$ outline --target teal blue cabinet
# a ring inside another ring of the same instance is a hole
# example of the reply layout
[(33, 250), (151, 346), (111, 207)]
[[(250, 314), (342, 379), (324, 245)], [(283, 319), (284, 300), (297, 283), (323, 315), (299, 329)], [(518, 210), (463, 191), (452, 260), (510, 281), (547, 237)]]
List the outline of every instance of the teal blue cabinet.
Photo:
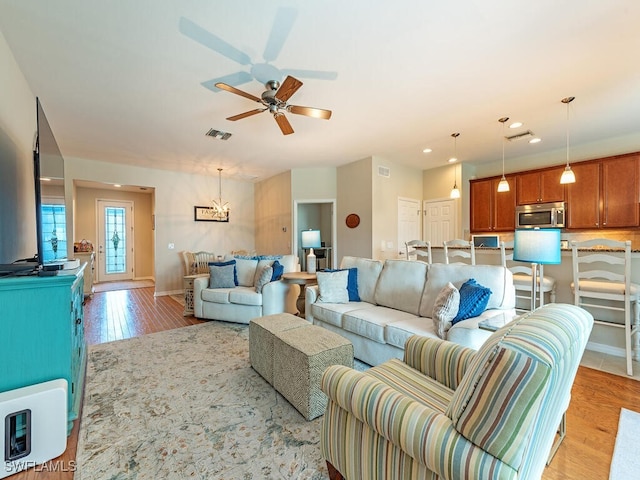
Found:
[(26, 276), (22, 277), (0, 278), (0, 392), (6, 391), (59, 378), (67, 379), (68, 384), (68, 432), (70, 432), (74, 421), (78, 416), (83, 388), (86, 360), (86, 344), (84, 339), (83, 286), (84, 265), (77, 269), (61, 271), (56, 276), (48, 277)]

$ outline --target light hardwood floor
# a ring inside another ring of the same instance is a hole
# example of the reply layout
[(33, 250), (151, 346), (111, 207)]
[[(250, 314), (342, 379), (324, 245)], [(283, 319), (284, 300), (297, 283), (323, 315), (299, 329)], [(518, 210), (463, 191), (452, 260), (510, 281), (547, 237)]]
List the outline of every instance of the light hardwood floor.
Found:
[[(607, 479), (616, 436), (619, 414), (622, 407), (636, 411), (640, 410), (640, 381), (606, 373), (586, 367), (580, 367), (573, 387), (571, 403), (567, 415), (567, 435), (551, 464), (545, 471), (543, 480), (576, 480)], [(203, 323), (193, 317), (182, 317), (183, 307), (169, 297), (154, 297), (152, 288), (140, 288), (131, 290), (97, 293), (85, 304), (85, 336), (89, 345), (133, 337), (184, 326)], [(63, 455), (45, 464), (11, 476), (11, 480), (72, 480), (78, 434), (79, 421), (76, 421), (68, 441), (67, 449)]]

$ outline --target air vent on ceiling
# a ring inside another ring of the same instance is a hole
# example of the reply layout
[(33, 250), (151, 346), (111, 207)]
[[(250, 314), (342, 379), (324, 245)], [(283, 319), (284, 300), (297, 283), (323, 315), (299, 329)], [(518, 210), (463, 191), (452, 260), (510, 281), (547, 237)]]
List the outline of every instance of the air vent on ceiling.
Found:
[(221, 131), (211, 128), (206, 134), (206, 135), (214, 138), (218, 137), (223, 140), (227, 140), (233, 135), (230, 133)]
[(507, 140), (512, 141), (521, 139), (529, 136), (534, 137), (534, 133), (530, 130), (529, 130), (515, 134), (514, 135), (505, 137)]
[(389, 178), (390, 176), (390, 168), (382, 166), (379, 166), (378, 169), (378, 174), (381, 176)]

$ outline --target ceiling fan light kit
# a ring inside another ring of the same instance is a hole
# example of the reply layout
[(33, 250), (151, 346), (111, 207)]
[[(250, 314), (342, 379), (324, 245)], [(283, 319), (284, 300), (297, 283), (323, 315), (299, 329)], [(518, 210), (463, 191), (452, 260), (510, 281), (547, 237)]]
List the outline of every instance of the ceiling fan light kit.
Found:
[(265, 108), (256, 109), (226, 118), (233, 122), (268, 110), (273, 115), (276, 122), (284, 135), (295, 133), (289, 121), (285, 115), (285, 112), (323, 119), (330, 119), (332, 112), (329, 110), (288, 104), (287, 102), (297, 91), (303, 84), (301, 81), (291, 76), (287, 76), (281, 85), (279, 81), (273, 80), (268, 81), (265, 85), (266, 89), (259, 98), (249, 93), (245, 92), (225, 83), (219, 82), (214, 85), (221, 89), (244, 97), (248, 99), (262, 104)]

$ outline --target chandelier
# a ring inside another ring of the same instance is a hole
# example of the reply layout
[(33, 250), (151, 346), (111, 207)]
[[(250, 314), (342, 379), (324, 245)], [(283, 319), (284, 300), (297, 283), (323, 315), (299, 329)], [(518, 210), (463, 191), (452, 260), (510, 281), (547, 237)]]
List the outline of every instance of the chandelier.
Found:
[(222, 199), (221, 188), (221, 176), (222, 168), (218, 168), (219, 178), (219, 196), (217, 202), (215, 199), (211, 201), (211, 207), (210, 207), (213, 211), (213, 219), (219, 221), (228, 221), (229, 217), (230, 206), (228, 202), (223, 203)]

